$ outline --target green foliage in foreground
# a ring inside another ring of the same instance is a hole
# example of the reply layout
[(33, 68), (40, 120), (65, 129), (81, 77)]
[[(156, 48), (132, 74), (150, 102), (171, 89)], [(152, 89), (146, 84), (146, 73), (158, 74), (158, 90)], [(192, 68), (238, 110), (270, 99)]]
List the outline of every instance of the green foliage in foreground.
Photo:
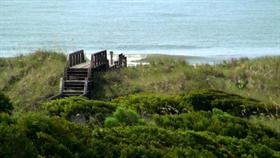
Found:
[(115, 110), (116, 109), (116, 105), (108, 102), (89, 100), (85, 98), (79, 97), (70, 97), (72, 98), (61, 99), (46, 103), (42, 106), (49, 112), (47, 113), (51, 116), (59, 116), (71, 121), (78, 123), (86, 123), (92, 126), (93, 127), (98, 126), (102, 126), (106, 118), (112, 114)]
[[(280, 157), (280, 131), (276, 129), (280, 121), (276, 116), (268, 115), (260, 116), (260, 114), (251, 113), (247, 115), (238, 115), (244, 110), (230, 105), (226, 110), (217, 106), (211, 106), (213, 99), (220, 100), (228, 99), (232, 97), (242, 103), (244, 99), (254, 101), (248, 106), (256, 110), (262, 102), (219, 91), (207, 90), (201, 90), (175, 96), (150, 95), (144, 94), (134, 95), (126, 97), (122, 97), (111, 101), (95, 101), (80, 97), (73, 97), (46, 102), (43, 106), (45, 111), (41, 113), (15, 113), (11, 115), (0, 113), (0, 157), (104, 157), (197, 157), (228, 157), (232, 158), (247, 157)], [(198, 102), (193, 102), (194, 97), (204, 98), (204, 102), (198, 99)], [(201, 102), (202, 108), (197, 108), (199, 102)], [(276, 125), (269, 124), (273, 122)]]
[(0, 113), (3, 112), (7, 113), (11, 113), (13, 109), (12, 103), (11, 103), (9, 98), (2, 93), (0, 93)]
[(27, 114), (18, 116), (14, 118), (10, 118), (13, 122), (8, 124), (6, 120), (0, 120), (0, 143), (0, 157), (36, 157), (40, 156), (53, 157), (81, 157), (85, 155), (89, 156), (90, 151), (86, 149), (87, 145), (87, 136), (90, 135), (90, 131), (86, 128), (69, 122), (63, 119), (59, 118), (45, 116), (39, 113), (37, 114)]
[(121, 104), (127, 108), (131, 108), (135, 110), (143, 116), (148, 116), (154, 114), (158, 114), (162, 115), (167, 114), (174, 114), (186, 112), (192, 109), (190, 106), (185, 106), (187, 105), (181, 104), (180, 96), (174, 97), (164, 96), (160, 95), (150, 94), (140, 94), (136, 95), (132, 95), (125, 97), (120, 97), (112, 101), (116, 103)]
[[(7, 96), (0, 96), (0, 158), (21, 157), (131, 157), (228, 157), (232, 158), (247, 157), (280, 157), (280, 133), (279, 105), (273, 103), (279, 96), (279, 58), (270, 58), (234, 61), (216, 66), (191, 66), (182, 61), (175, 60), (157, 59), (153, 60), (150, 65), (124, 69), (117, 72), (112, 72), (100, 77), (100, 82), (106, 81), (105, 86), (98, 86), (98, 98), (113, 99), (109, 101), (101, 101), (91, 100), (81, 97), (74, 97), (55, 100), (41, 104), (49, 95), (54, 94), (58, 87), (58, 80), (64, 68), (65, 55), (38, 52), (29, 56), (0, 60), (0, 89), (10, 98), (15, 108), (14, 112)], [(225, 89), (228, 93), (215, 90), (196, 90), (199, 89)], [(31, 112), (23, 113), (21, 111), (42, 110), (39, 112)], [(250, 96), (255, 99), (246, 98)], [(258, 98), (263, 101), (256, 100)]]
[(105, 123), (104, 122), (105, 127), (113, 127), (124, 126), (128, 126), (139, 125), (144, 124), (144, 121), (140, 119), (140, 116), (134, 111), (130, 109), (126, 109), (121, 107), (118, 107), (116, 111), (115, 111), (111, 117), (106, 118)]

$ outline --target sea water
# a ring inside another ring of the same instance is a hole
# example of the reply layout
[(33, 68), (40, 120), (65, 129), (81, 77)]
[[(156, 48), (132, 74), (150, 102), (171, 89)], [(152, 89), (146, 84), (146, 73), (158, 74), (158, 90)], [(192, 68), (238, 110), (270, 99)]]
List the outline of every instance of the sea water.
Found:
[(199, 56), (218, 56), (222, 57), (231, 56), (246, 56), (251, 57), (269, 55), (280, 55), (280, 0), (0, 0), (0, 56), (12, 56), (31, 52), (38, 49), (43, 49), (70, 52), (74, 50), (83, 49), (87, 52), (93, 52), (98, 50), (107, 49), (121, 52), (138, 54), (155, 53), (173, 54)]

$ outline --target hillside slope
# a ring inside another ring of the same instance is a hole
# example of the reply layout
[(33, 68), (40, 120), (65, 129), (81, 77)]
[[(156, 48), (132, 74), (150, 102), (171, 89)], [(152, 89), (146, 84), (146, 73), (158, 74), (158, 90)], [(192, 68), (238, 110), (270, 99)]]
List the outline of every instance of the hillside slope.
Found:
[[(150, 65), (141, 65), (134, 67), (130, 67), (114, 72), (109, 72), (96, 77), (95, 84), (91, 97), (95, 99), (107, 100), (126, 95), (140, 93), (157, 93), (161, 94), (174, 95), (199, 89), (215, 89), (237, 94), (244, 96), (261, 100), (267, 102), (280, 104), (280, 57), (271, 57), (249, 60), (247, 59), (235, 60), (214, 66), (206, 65), (198, 65), (196, 66), (190, 65), (180, 58), (171, 58), (168, 56), (149, 56), (144, 60), (150, 62)], [(44, 101), (51, 96), (58, 94), (59, 86), (59, 79), (63, 73), (66, 61), (66, 55), (52, 52), (38, 51), (32, 54), (8, 59), (4, 58), (0, 59), (0, 89), (11, 98), (16, 110), (22, 110), (27, 111), (40, 109), (40, 103)]]
[(92, 94), (96, 98), (109, 98), (142, 92), (169, 94), (177, 94), (183, 92), (200, 89), (215, 89), (237, 94), (269, 102), (280, 103), (280, 57), (268, 57), (249, 60), (249, 59), (234, 60), (214, 66), (206, 65), (198, 65), (196, 66), (187, 64), (184, 60), (171, 58), (164, 56), (162, 57), (158, 56), (147, 59), (151, 64), (124, 69), (120, 71), (107, 73), (100, 78), (99, 84), (104, 83), (102, 87), (95, 87), (99, 94)]
[(0, 90), (10, 97), (15, 106), (16, 110), (38, 110), (40, 102), (44, 101), (48, 98), (53, 95), (58, 94), (59, 86), (59, 78), (62, 76), (66, 61), (66, 57), (65, 55), (53, 52), (37, 51), (37, 52), (24, 56), (20, 56), (13, 58), (0, 58)]
[[(213, 66), (206, 65), (192, 66), (179, 59), (172, 59), (164, 57), (149, 58), (150, 65), (131, 67), (98, 75), (95, 79), (92, 96), (95, 100), (82, 97), (72, 97), (48, 101), (47, 98), (58, 93), (59, 79), (62, 75), (66, 60), (65, 55), (55, 53), (38, 51), (29, 55), (6, 59), (0, 59), (0, 117), (0, 142), (5, 142), (0, 144), (0, 157), (86, 157), (173, 157), (227, 157), (231, 158), (248, 157), (269, 157), (276, 158), (280, 157), (279, 80), (279, 68), (280, 58), (276, 57), (247, 60), (240, 60)], [(6, 95), (10, 96), (11, 100)]]

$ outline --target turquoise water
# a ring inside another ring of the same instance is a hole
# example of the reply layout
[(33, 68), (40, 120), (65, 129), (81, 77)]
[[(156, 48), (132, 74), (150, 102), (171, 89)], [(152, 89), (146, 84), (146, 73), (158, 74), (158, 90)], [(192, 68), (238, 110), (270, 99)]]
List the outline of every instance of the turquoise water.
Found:
[(79, 49), (84, 49), (88, 52), (104, 49), (115, 50), (130, 53), (160, 53), (203, 56), (247, 56), (280, 55), (280, 0), (234, 0), (46, 0), (0, 0), (0, 56), (11, 56), (23, 53), (27, 53), (40, 48), (45, 49), (61, 50), (67, 52)]

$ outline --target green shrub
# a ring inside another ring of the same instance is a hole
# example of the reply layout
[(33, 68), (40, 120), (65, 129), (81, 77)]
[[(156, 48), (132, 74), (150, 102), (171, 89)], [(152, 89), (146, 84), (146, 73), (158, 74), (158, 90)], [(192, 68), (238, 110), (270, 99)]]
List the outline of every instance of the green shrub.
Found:
[(162, 116), (158, 115), (154, 115), (153, 119), (158, 126), (168, 129), (180, 129), (189, 130), (202, 131), (206, 130), (209, 125), (210, 125), (211, 113), (203, 112), (192, 112), (188, 113), (185, 113), (177, 115), (166, 115)]
[(120, 152), (120, 156), (118, 157), (127, 158), (136, 158), (147, 157), (156, 158), (160, 158), (164, 156), (164, 152), (157, 148), (153, 146), (139, 145), (140, 146), (130, 145), (124, 145)]
[(32, 143), (36, 149), (37, 153), (42, 156), (47, 157), (81, 157), (84, 155), (88, 155), (91, 151), (87, 148), (88, 144), (88, 140), (90, 137), (90, 131), (86, 128), (69, 122), (61, 118), (55, 117), (50, 117), (39, 114), (32, 113), (30, 114), (26, 114), (25, 116), (18, 118), (17, 126), (24, 131), (20, 132), (26, 136)]
[(91, 150), (86, 146), (89, 146), (88, 140), (91, 134), (90, 130), (81, 126), (71, 123), (61, 118), (48, 117), (41, 113), (26, 113), (23, 115), (18, 115), (14, 117), (12, 122), (7, 123), (7, 117), (3, 121), (1, 116), (0, 127), (0, 157), (7, 158), (12, 157), (13, 158), (21, 157), (25, 158), (46, 157), (88, 157), (92, 156)]
[(180, 100), (174, 96), (175, 97), (170, 97), (157, 95), (151, 94), (140, 94), (136, 95), (132, 95), (127, 97), (121, 97), (114, 100), (112, 101), (118, 103), (127, 107), (135, 109), (137, 112), (143, 116), (148, 116), (152, 114), (158, 114), (162, 115), (167, 114), (173, 114), (186, 112), (190, 110), (190, 108), (191, 107), (180, 104)]
[[(177, 131), (164, 129), (156, 127), (140, 126), (128, 126), (124, 128), (100, 129), (95, 129), (93, 133), (92, 145), (92, 149), (98, 157), (119, 157), (123, 156), (136, 157), (149, 157), (153, 152), (156, 157), (173, 157), (190, 155), (208, 157), (239, 157), (243, 156), (250, 157), (261, 157), (264, 155), (276, 155), (277, 152), (258, 142), (253, 142), (247, 138), (247, 140), (234, 138), (235, 137), (220, 136), (207, 132), (199, 132), (186, 130), (184, 131)], [(266, 148), (270, 150), (267, 151), (259, 152)], [(105, 153), (102, 149), (107, 149)]]
[(121, 107), (118, 107), (116, 111), (113, 114), (113, 116), (106, 118), (105, 123), (105, 127), (110, 127), (125, 126), (129, 126), (143, 124), (144, 122), (136, 112), (130, 109), (126, 109)]
[(11, 103), (9, 98), (4, 95), (4, 94), (0, 92), (0, 112), (11, 113), (13, 109), (12, 103)]
[(212, 132), (219, 135), (229, 136), (239, 138), (245, 138), (248, 134), (248, 125), (246, 121), (237, 117), (233, 117), (228, 114), (221, 111), (217, 109), (213, 109), (213, 113), (201, 112), (193, 112), (177, 115), (154, 116), (154, 120), (157, 125), (164, 128), (169, 129), (177, 130), (178, 129), (188, 130), (201, 131), (207, 131)]
[(115, 105), (108, 102), (99, 101), (91, 100), (81, 97), (70, 97), (68, 98), (60, 99), (45, 103), (43, 106), (48, 112), (51, 116), (60, 116), (67, 119), (68, 120), (73, 121), (79, 123), (87, 123), (88, 125), (96, 127), (97, 126), (103, 126), (104, 121), (106, 117), (110, 116), (115, 110), (116, 109)]
[(197, 157), (200, 158), (205, 158), (203, 157), (211, 158), (215, 158), (217, 157), (213, 152), (203, 149), (200, 150), (191, 148), (192, 147), (175, 147), (171, 149), (165, 156), (165, 157), (174, 158), (190, 158), (188, 157), (197, 158)]
[(23, 129), (13, 125), (13, 126), (8, 125), (1, 122), (0, 125), (0, 157), (3, 158), (16, 158), (20, 157), (25, 158), (34, 158), (38, 156), (38, 152), (37, 152), (36, 148), (31, 140), (27, 138), (25, 133)]
[(276, 116), (278, 115), (277, 110), (277, 105), (263, 103), (257, 100), (241, 97), (241, 96), (220, 91), (212, 90), (201, 90), (197, 91), (193, 91), (185, 95), (182, 95), (183, 103), (192, 105), (195, 110), (199, 110), (212, 111), (213, 108), (217, 108), (236, 116), (245, 116), (247, 117), (253, 115), (261, 115)]

